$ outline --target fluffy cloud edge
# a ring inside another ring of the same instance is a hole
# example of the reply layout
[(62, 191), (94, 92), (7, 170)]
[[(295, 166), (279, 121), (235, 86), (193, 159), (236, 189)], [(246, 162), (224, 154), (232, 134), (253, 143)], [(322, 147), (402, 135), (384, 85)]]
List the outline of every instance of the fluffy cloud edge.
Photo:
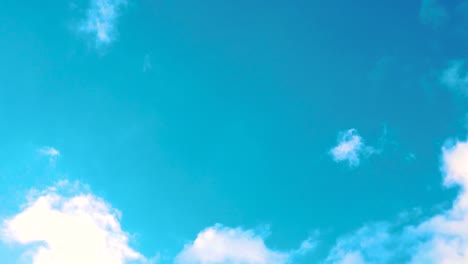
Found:
[(175, 257), (175, 263), (180, 264), (189, 264), (202, 263), (206, 264), (225, 263), (271, 264), (282, 264), (289, 263), (295, 257), (304, 255), (315, 248), (315, 242), (311, 237), (303, 241), (298, 249), (290, 251), (281, 251), (268, 248), (265, 244), (264, 239), (261, 235), (256, 234), (253, 230), (245, 230), (239, 227), (235, 228), (226, 227), (220, 224), (216, 224), (201, 231), (193, 242), (187, 243), (182, 251)]
[(32, 191), (28, 197), (28, 201), (19, 213), (3, 221), (1, 236), (3, 242), (19, 244), (25, 246), (26, 254), (30, 257), (33, 264), (51, 264), (60, 263), (77, 264), (81, 263), (98, 264), (124, 264), (133, 261), (139, 263), (151, 263), (141, 254), (129, 246), (130, 235), (121, 229), (120, 220), (120, 212), (102, 199), (90, 193), (88, 188), (82, 186), (78, 183), (73, 184), (66, 181), (62, 181), (53, 186), (41, 191)]

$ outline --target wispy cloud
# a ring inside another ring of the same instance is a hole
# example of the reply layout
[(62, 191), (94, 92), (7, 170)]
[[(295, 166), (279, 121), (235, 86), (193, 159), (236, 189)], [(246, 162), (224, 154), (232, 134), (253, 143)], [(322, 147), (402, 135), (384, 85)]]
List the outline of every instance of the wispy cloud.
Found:
[(384, 264), (397, 263), (408, 263), (406, 262), (402, 262), (399, 258), (403, 256), (407, 258), (406, 250), (409, 249), (407, 240), (396, 234), (391, 233), (393, 226), (387, 223), (373, 223), (363, 227), (353, 233), (340, 238), (330, 252), (324, 263), (327, 264), (359, 264), (380, 263)]
[(410, 152), (406, 154), (405, 159), (406, 161), (411, 162), (416, 160), (417, 159), (416, 155), (412, 152)]
[(373, 154), (379, 153), (380, 151), (370, 146), (366, 146), (362, 138), (358, 133), (356, 129), (348, 129), (350, 130), (343, 131), (339, 133), (337, 141), (338, 144), (329, 151), (335, 162), (348, 162), (350, 167), (355, 167), (359, 165), (361, 157), (367, 157)]
[(86, 263), (93, 264), (124, 264), (134, 260), (140, 263), (147, 262), (143, 256), (129, 246), (129, 235), (122, 230), (119, 222), (120, 213), (114, 209), (106, 202), (90, 193), (82, 192), (77, 184), (71, 185), (67, 182), (62, 182), (43, 191), (32, 193), (33, 198), (25, 205), (23, 210), (3, 223), (2, 228), (2, 239), (8, 242), (28, 245), (26, 255), (31, 256), (33, 264), (53, 264), (57, 263), (80, 264)]
[(428, 219), (417, 224), (398, 226), (398, 223), (388, 224), (369, 224), (360, 229), (353, 234), (339, 239), (337, 244), (331, 251), (326, 262), (335, 264), (344, 263), (360, 263), (364, 264), (371, 263), (410, 263), (414, 264), (425, 263), (459, 264), (468, 263), (468, 211), (468, 142), (457, 142), (442, 149), (442, 170), (444, 174), (444, 186), (456, 186), (460, 187), (460, 192), (449, 210), (433, 216)]
[(50, 165), (54, 166), (58, 157), (60, 157), (60, 152), (55, 148), (47, 146), (45, 146), (38, 149), (38, 153), (49, 158), (49, 161)]
[(150, 55), (148, 54), (146, 54), (144, 58), (143, 65), (143, 72), (147, 72), (151, 70), (152, 69), (152, 65)]
[(251, 230), (244, 230), (240, 228), (232, 228), (224, 227), (219, 224), (208, 228), (199, 233), (194, 242), (186, 245), (181, 253), (176, 258), (176, 263), (181, 264), (191, 264), (202, 263), (206, 264), (227, 263), (264, 264), (285, 264), (297, 254), (304, 254), (314, 248), (313, 242), (309, 239), (303, 242), (300, 248), (297, 250), (286, 252), (269, 249), (264, 242), (264, 238)]
[(60, 156), (60, 152), (56, 149), (52, 147), (45, 146), (41, 148), (37, 151), (41, 154), (50, 157), (58, 157)]
[(310, 237), (302, 242), (299, 248), (293, 251), (292, 251), (291, 255), (294, 256), (302, 256), (307, 254), (317, 246), (317, 241), (315, 240), (315, 236), (311, 237)]
[(80, 31), (90, 35), (94, 38), (97, 46), (107, 45), (114, 41), (117, 36), (117, 31), (116, 26), (118, 17), (123, 6), (127, 4), (127, 0), (91, 0), (90, 6), (87, 12), (86, 18), (80, 25), (79, 29)]
[(464, 61), (453, 61), (442, 73), (440, 79), (441, 84), (448, 88), (452, 90), (460, 93), (468, 97), (468, 73), (463, 70), (464, 65)]
[(449, 20), (449, 15), (445, 7), (440, 3), (436, 0), (422, 0), (419, 14), (419, 18), (422, 24), (430, 26), (434, 28), (439, 28), (444, 25)]

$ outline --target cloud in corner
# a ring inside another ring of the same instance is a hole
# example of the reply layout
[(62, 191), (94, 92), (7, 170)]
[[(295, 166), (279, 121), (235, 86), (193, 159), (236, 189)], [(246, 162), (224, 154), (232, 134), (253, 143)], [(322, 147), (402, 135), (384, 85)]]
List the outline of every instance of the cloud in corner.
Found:
[(325, 263), (329, 264), (358, 263), (362, 264), (379, 263), (409, 263), (413, 264), (426, 263), (431, 264), (440, 263), (449, 264), (468, 263), (468, 227), (468, 141), (457, 141), (442, 148), (442, 171), (444, 175), (444, 185), (448, 187), (455, 186), (459, 188), (459, 193), (449, 209), (414, 224), (399, 226), (399, 223), (386, 223), (368, 224), (350, 235), (339, 239), (335, 246), (331, 251)]
[(122, 7), (126, 6), (127, 2), (126, 0), (91, 0), (90, 6), (87, 11), (87, 15), (85, 19), (80, 23), (79, 30), (80, 31), (92, 36), (95, 40), (96, 46), (100, 46), (107, 45), (114, 41), (117, 36), (117, 31), (116, 26), (119, 15)]
[(92, 264), (114, 264), (137, 263), (148, 263), (144, 256), (129, 246), (129, 235), (120, 228), (120, 213), (103, 200), (86, 191), (77, 184), (71, 184), (65, 181), (42, 191), (31, 192), (28, 202), (24, 206), (21, 212), (4, 221), (1, 226), (1, 239), (9, 243), (17, 243), (27, 246), (25, 255), (31, 258), (31, 264), (56, 264), (60, 263), (77, 264), (87, 263)]

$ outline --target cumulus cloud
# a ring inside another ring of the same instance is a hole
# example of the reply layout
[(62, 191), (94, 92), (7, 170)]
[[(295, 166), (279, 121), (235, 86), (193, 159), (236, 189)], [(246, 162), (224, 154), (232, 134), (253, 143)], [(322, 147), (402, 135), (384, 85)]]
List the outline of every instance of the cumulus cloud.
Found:
[(346, 131), (340, 132), (337, 141), (337, 146), (333, 147), (329, 152), (333, 158), (335, 162), (348, 162), (349, 166), (354, 167), (359, 166), (361, 157), (367, 157), (371, 155), (380, 152), (372, 146), (366, 146), (362, 138), (358, 133), (356, 129), (350, 129)]
[(181, 264), (231, 264), (235, 263), (242, 264), (281, 264), (288, 263), (296, 254), (303, 255), (314, 247), (313, 242), (309, 239), (303, 242), (300, 248), (296, 250), (288, 252), (284, 252), (270, 249), (265, 245), (263, 237), (258, 235), (252, 230), (244, 230), (240, 228), (232, 228), (224, 227), (219, 224), (208, 228), (200, 232), (197, 237), (192, 243), (186, 244), (183, 250), (176, 258), (176, 263)]
[(460, 194), (454, 202), (451, 209), (444, 213), (433, 217), (415, 228), (416, 234), (429, 238), (420, 245), (413, 259), (413, 263), (420, 263), (424, 261), (431, 263), (468, 263), (468, 195), (467, 191), (468, 185), (468, 142), (457, 142), (453, 147), (443, 148), (443, 171), (445, 172), (444, 185), (449, 186), (458, 185), (461, 189)]
[(122, 264), (134, 261), (141, 263), (146, 262), (144, 256), (129, 246), (129, 235), (122, 230), (119, 222), (120, 213), (111, 207), (108, 203), (88, 192), (79, 192), (79, 184), (72, 185), (67, 182), (62, 182), (41, 192), (32, 192), (29, 200), (22, 211), (2, 223), (2, 240), (11, 243), (18, 243), (27, 247), (26, 255), (31, 256), (33, 264), (81, 264), (85, 263), (92, 264)]
[(93, 36), (97, 45), (99, 46), (109, 44), (116, 38), (117, 32), (116, 26), (118, 17), (121, 9), (127, 4), (127, 0), (91, 0), (90, 6), (87, 12), (86, 18), (80, 25), (79, 29), (80, 31)]
[(438, 0), (422, 0), (419, 14), (419, 18), (422, 24), (430, 26), (434, 28), (439, 28), (447, 22), (449, 15), (447, 11), (442, 4), (439, 3)]
[[(340, 239), (330, 253), (326, 262), (335, 264), (344, 263), (409, 263), (418, 264), (422, 263), (433, 264), (461, 264), (468, 263), (468, 153), (468, 142), (457, 142), (451, 146), (447, 146), (442, 149), (442, 170), (444, 174), (444, 186), (460, 186), (460, 193), (453, 203), (451, 208), (444, 212), (433, 216), (426, 220), (414, 225), (398, 226), (398, 223), (388, 224), (375, 224), (367, 225), (354, 233)], [(349, 262), (349, 258), (355, 261)]]
[(440, 78), (441, 84), (450, 89), (468, 96), (468, 73), (463, 71), (464, 63), (463, 61), (453, 61), (449, 66), (449, 67), (444, 70)]

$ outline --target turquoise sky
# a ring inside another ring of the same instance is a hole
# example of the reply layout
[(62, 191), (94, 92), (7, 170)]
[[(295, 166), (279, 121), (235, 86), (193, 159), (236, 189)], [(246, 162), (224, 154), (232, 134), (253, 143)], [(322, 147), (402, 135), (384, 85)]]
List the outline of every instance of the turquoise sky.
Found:
[[(296, 1), (150, 1), (151, 0), (5, 1), (0, 9), (0, 218), (8, 230), (9, 224), (29, 206), (32, 206), (31, 189), (56, 193), (50, 186), (65, 189), (64, 200), (88, 192), (122, 214), (116, 218), (128, 238), (128, 246), (143, 256), (138, 261), (155, 263), (444, 263), (449, 258), (419, 260), (412, 254), (378, 260), (366, 254), (361, 243), (354, 247), (361, 255), (331, 257), (344, 237), (352, 236), (361, 228), (391, 226), (384, 230), (394, 238), (394, 229), (417, 226), (434, 216), (450, 211), (461, 188), (447, 188), (443, 183), (451, 174), (450, 159), (445, 157), (465, 140), (468, 126), (468, 75), (464, 64), (468, 50), (468, 1), (420, 0)], [(52, 256), (56, 250), (47, 239), (4, 238), (0, 245), (0, 258), (6, 263), (65, 264), (58, 258), (42, 262), (34, 258), (39, 246), (50, 250)], [(197, 251), (194, 240), (207, 229), (222, 237), (227, 234), (237, 234), (213, 244), (227, 243), (226, 251)], [(249, 243), (253, 241), (261, 242), (262, 258), (256, 262), (243, 256), (256, 248)], [(461, 254), (468, 260), (468, 243), (462, 245)], [(95, 263), (135, 263), (124, 258), (114, 262)], [(468, 155), (456, 164), (468, 164)], [(406, 233), (397, 231), (400, 243)]]

